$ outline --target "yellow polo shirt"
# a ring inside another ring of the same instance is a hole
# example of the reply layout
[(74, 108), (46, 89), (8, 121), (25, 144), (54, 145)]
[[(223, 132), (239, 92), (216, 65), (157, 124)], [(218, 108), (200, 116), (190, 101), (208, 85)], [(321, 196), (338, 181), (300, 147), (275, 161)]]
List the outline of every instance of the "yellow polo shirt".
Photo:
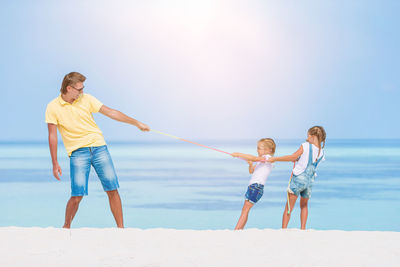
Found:
[(82, 147), (102, 146), (106, 144), (103, 135), (101, 131), (95, 122), (92, 113), (98, 112), (103, 104), (96, 98), (88, 94), (83, 94), (71, 104), (62, 99), (61, 95), (50, 102), (47, 106), (45, 117), (45, 122), (57, 125), (57, 127), (62, 137), (63, 142), (69, 156), (70, 156), (73, 151)]

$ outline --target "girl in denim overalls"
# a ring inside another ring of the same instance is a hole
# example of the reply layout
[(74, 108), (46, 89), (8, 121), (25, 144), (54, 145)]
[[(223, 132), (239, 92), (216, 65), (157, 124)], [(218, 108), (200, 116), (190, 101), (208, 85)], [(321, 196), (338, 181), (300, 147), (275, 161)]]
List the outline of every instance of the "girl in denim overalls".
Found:
[(303, 143), (297, 151), (291, 155), (279, 157), (272, 157), (268, 160), (269, 162), (282, 161), (294, 161), (295, 163), (294, 167), (287, 191), (288, 198), (282, 220), (282, 228), (287, 228), (290, 218), (291, 212), (299, 195), (301, 196), (300, 203), (301, 211), (300, 215), (301, 221), (301, 229), (305, 229), (308, 215), (308, 201), (311, 196), (312, 188), (316, 174), (316, 169), (320, 161), (324, 159), (324, 153), (323, 149), (325, 145), (326, 133), (322, 126), (314, 126), (308, 130), (308, 135), (307, 142)]
[[(240, 217), (234, 230), (239, 230), (243, 229), (246, 224), (248, 217), (249, 212), (253, 205), (259, 201), (263, 194), (264, 186), (272, 168), (272, 164), (266, 161), (274, 155), (276, 147), (274, 140), (270, 138), (264, 138), (259, 140), (257, 144), (257, 148), (258, 156), (255, 156), (236, 152), (231, 154), (234, 157), (239, 157), (248, 161), (249, 167), (249, 173), (252, 174), (247, 191), (245, 195), (245, 199)], [(253, 162), (257, 162), (254, 166)]]

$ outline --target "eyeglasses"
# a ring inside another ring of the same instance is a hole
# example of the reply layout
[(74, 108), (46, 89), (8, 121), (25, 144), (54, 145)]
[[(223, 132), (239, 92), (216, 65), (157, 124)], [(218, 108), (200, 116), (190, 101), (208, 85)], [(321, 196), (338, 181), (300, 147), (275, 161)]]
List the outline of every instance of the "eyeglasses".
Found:
[(79, 89), (74, 87), (74, 86), (71, 85), (71, 87), (78, 91), (79, 92), (80, 92), (84, 89), (84, 85), (83, 87)]

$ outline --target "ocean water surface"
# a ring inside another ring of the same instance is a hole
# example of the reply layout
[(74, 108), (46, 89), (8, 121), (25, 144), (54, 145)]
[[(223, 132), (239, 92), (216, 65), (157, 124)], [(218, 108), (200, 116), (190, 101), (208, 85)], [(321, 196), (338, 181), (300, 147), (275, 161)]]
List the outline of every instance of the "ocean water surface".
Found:
[[(234, 229), (244, 201), (244, 195), (250, 178), (246, 162), (215, 151), (178, 141), (162, 143), (133, 143), (109, 142), (108, 146), (120, 181), (120, 192), (123, 204), (125, 226), (145, 229), (153, 228), (198, 229)], [(312, 196), (309, 202), (309, 215), (307, 228), (322, 229), (400, 231), (400, 140), (328, 140), (326, 147), (326, 160), (319, 165)], [(62, 181), (57, 181), (52, 175), (52, 168), (48, 145), (44, 143), (22, 142), (1, 142), (0, 147), (0, 202), (1, 207), (0, 226), (22, 226), (59, 227), (63, 225), (66, 202), (70, 197), (69, 160), (61, 143), (58, 156), (62, 171)], [(280, 228), (282, 215), (286, 200), (286, 190), (293, 163), (276, 163), (266, 184), (264, 196), (251, 210), (246, 228)], [(89, 185), (89, 195), (83, 199), (71, 227), (113, 227), (115, 223), (109, 208), (108, 200), (95, 173), (92, 168)], [(256, 140), (232, 142), (195, 140), (226, 151), (256, 154)], [(278, 140), (276, 156), (290, 154), (297, 150), (303, 140)], [(299, 204), (297, 202), (288, 228), (300, 227)]]

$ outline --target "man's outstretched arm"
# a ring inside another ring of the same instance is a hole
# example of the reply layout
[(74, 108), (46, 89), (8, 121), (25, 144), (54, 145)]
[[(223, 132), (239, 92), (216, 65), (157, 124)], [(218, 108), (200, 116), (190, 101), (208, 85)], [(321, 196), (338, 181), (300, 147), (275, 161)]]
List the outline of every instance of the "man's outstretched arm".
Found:
[(148, 131), (150, 130), (149, 126), (134, 119), (117, 110), (110, 108), (104, 105), (102, 105), (102, 106), (99, 111), (99, 112), (108, 117), (115, 120), (133, 125), (137, 127), (141, 130), (144, 131)]
[(53, 169), (53, 173), (54, 177), (58, 180), (60, 180), (59, 175), (60, 177), (62, 173), (61, 168), (58, 163), (57, 156), (57, 126), (54, 124), (48, 123), (48, 139), (51, 157), (52, 161)]

